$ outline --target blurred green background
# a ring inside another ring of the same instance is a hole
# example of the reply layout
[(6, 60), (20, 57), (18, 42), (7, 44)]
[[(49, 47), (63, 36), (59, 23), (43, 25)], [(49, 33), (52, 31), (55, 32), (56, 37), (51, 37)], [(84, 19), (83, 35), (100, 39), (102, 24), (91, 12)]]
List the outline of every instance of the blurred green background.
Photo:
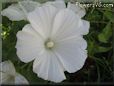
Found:
[[(67, 78), (65, 81), (61, 82), (61, 84), (70, 83), (84, 83), (82, 84), (89, 83), (111, 83), (113, 82), (113, 77), (114, 73), (113, 68), (113, 45), (112, 47), (113, 42), (112, 40), (114, 25), (114, 10), (112, 10), (113, 8), (107, 7), (109, 8), (86, 8), (87, 12), (83, 19), (90, 21), (90, 30), (88, 35), (87, 35), (83, 37), (87, 40), (88, 46), (87, 51), (88, 49), (88, 57), (85, 64), (83, 68), (75, 73), (69, 74), (71, 73), (65, 72)], [(14, 64), (17, 72), (21, 73), (21, 74), (27, 78), (30, 84), (53, 84), (52, 82), (46, 81), (39, 78), (37, 76), (32, 70), (32, 62), (26, 64), (20, 61), (17, 56), (16, 53), (15, 44), (16, 46), (16, 33), (20, 30), (22, 30), (23, 26), (29, 22), (23, 21), (11, 22), (8, 18), (3, 16), (2, 19), (2, 26), (1, 24), (2, 30), (2, 34), (1, 32), (2, 38), (2, 60), (11, 60)], [(11, 3), (3, 3), (2, 5), (2, 9), (7, 8)], [(44, 2), (47, 0), (40, 0), (38, 1)]]

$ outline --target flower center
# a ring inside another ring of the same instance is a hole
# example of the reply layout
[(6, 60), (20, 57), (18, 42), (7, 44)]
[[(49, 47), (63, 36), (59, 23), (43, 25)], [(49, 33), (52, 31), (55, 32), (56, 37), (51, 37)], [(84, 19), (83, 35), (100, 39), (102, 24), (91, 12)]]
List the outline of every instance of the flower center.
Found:
[(52, 41), (47, 41), (45, 44), (46, 48), (50, 49), (54, 47), (54, 42)]

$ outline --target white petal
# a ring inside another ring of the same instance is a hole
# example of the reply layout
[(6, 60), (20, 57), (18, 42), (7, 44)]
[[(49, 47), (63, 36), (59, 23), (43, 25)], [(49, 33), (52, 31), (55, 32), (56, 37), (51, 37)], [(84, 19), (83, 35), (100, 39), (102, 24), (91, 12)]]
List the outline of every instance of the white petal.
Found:
[(15, 80), (15, 84), (29, 84), (29, 83), (25, 77), (18, 73), (16, 73)]
[(84, 38), (78, 37), (73, 37), (75, 38), (70, 38), (60, 42), (56, 44), (56, 47), (54, 51), (55, 53), (59, 58), (61, 62), (66, 70), (67, 71), (71, 73), (75, 72), (82, 68), (84, 64), (87, 57), (87, 51), (85, 49), (87, 46), (87, 44), (85, 40), (82, 39)]
[(3, 84), (13, 84), (14, 82), (15, 70), (14, 66), (12, 62), (8, 60), (8, 61), (1, 62), (0, 65), (1, 69), (0, 67), (0, 80), (1, 78), (0, 83)]
[(8, 60), (9, 61), (5, 61), (0, 63), (0, 68), (1, 66), (0, 71), (1, 71), (9, 75), (15, 75), (15, 68), (12, 62)]
[(60, 40), (66, 38), (70, 36), (74, 36), (80, 34), (79, 31), (80, 33), (80, 29), (77, 29), (80, 27), (81, 23), (82, 23), (80, 18), (77, 16), (76, 16), (74, 12), (68, 9), (63, 10), (59, 11), (59, 12), (56, 16), (54, 22), (53, 30), (51, 38), (52, 37), (54, 38), (52, 39)]
[(7, 17), (11, 20), (14, 21), (27, 20), (27, 13), (34, 11), (36, 7), (39, 7), (41, 5), (37, 2), (33, 1), (26, 0), (28, 1), (21, 1), (17, 4), (13, 4), (7, 8), (2, 11), (1, 13), (2, 15)]
[(63, 81), (66, 77), (65, 78), (63, 67), (59, 61), (54, 53), (50, 51), (44, 51), (44, 53), (39, 57), (41, 58), (36, 58), (33, 65), (33, 70), (36, 74), (37, 72), (38, 77), (40, 77), (46, 80), (52, 81), (55, 82), (59, 82)]
[(79, 28), (81, 34), (83, 35), (87, 35), (89, 32), (90, 24), (91, 23), (85, 20), (82, 20), (82, 23)]
[(22, 9), (25, 14), (26, 14), (35, 10), (35, 8), (39, 7), (40, 5), (41, 7), (41, 4), (37, 2), (29, 0), (25, 1), (21, 1), (20, 0), (19, 5)]
[(2, 72), (0, 72), (0, 84), (14, 84), (15, 78), (14, 80), (14, 76), (12, 76), (6, 73)]
[[(83, 49), (83, 50), (87, 48), (87, 43), (85, 39), (81, 36), (71, 36), (73, 37), (69, 37), (65, 39), (58, 41), (56, 41), (57, 45), (59, 42), (61, 46), (62, 45), (68, 44), (68, 45), (73, 44), (74, 47), (74, 45), (77, 46), (79, 48)], [(58, 47), (58, 46), (59, 45), (55, 46)], [(65, 43), (66, 44), (64, 44), (64, 43)], [(73, 45), (71, 45), (71, 46), (72, 46)]]
[(55, 16), (57, 11), (56, 8), (50, 5), (45, 5), (41, 7), (34, 9), (36, 10), (28, 14), (28, 19), (32, 25), (33, 28), (38, 32), (45, 38), (49, 37), (49, 35), (51, 31), (53, 23), (53, 20)]
[(78, 15), (80, 16), (78, 17), (83, 17), (86, 13), (85, 9), (81, 6), (79, 5), (73, 4), (72, 5), (69, 1), (68, 6), (67, 8), (72, 10)]
[(44, 42), (42, 38), (37, 34), (39, 33), (36, 33), (32, 27), (30, 26), (32, 25), (26, 25), (23, 29), (23, 30), (18, 32), (17, 35), (17, 42), (16, 46), (17, 50), (17, 54), (21, 61), (25, 62), (29, 62), (33, 60), (34, 60), (34, 58), (38, 57), (39, 53), (41, 52), (44, 47)]
[(2, 15), (7, 17), (11, 20), (13, 21), (26, 20), (25, 14), (23, 12), (18, 4), (14, 4), (5, 9), (1, 12)]
[(59, 10), (67, 8), (66, 7), (65, 2), (62, 0), (58, 0), (54, 1), (49, 1), (44, 4), (49, 4), (54, 6), (55, 7)]

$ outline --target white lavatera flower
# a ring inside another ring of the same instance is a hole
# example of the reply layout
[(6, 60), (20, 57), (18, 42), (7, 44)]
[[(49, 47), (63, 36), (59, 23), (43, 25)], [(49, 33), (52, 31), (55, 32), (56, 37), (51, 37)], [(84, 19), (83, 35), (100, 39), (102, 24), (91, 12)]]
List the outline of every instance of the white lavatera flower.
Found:
[[(66, 8), (66, 6), (64, 2), (64, 0), (61, 0), (49, 1), (43, 4), (41, 4), (37, 2), (30, 0), (23, 0), (25, 1), (21, 1), (16, 4), (13, 4), (8, 7), (9, 8), (4, 9), (1, 13), (2, 15), (7, 17), (11, 20), (14, 21), (27, 20), (27, 14), (31, 12), (36, 9), (36, 8), (41, 6), (45, 4), (49, 5), (49, 4), (54, 6), (55, 7), (59, 10), (64, 9)], [(78, 16), (79, 14), (79, 17), (83, 17), (85, 14), (85, 9), (81, 7), (74, 4), (71, 4), (69, 1), (67, 8), (73, 10)]]
[[(72, 7), (65, 8), (65, 4), (63, 1), (58, 0), (60, 1), (50, 2), (48, 2), (39, 7), (38, 7), (33, 11), (29, 13), (28, 12), (27, 18), (30, 23), (30, 24), (25, 25), (23, 29), (17, 33), (17, 41), (16, 46), (17, 50), (17, 54), (21, 61), (27, 63), (31, 61), (33, 61), (33, 70), (38, 76), (39, 77), (44, 79), (47, 80), (55, 82), (60, 82), (66, 79), (64, 72), (65, 71), (70, 72), (68, 73), (73, 73), (81, 69), (83, 66), (87, 57), (87, 52), (86, 47), (87, 49), (87, 44), (86, 40), (83, 39), (83, 35), (84, 35), (88, 34), (90, 25), (88, 21), (81, 19), (82, 16), (80, 16), (81, 11), (83, 11), (81, 9), (77, 11), (73, 11)], [(60, 2), (61, 6), (59, 4)], [(83, 14), (82, 14), (83, 16), (85, 15)]]
[(0, 84), (29, 84), (25, 77), (18, 73), (17, 73), (13, 64), (11, 61), (3, 61), (5, 62), (1, 62), (0, 65), (1, 69), (0, 67)]
[(81, 17), (85, 16), (86, 12), (84, 7), (80, 4), (79, 5), (77, 4), (73, 4), (69, 2), (68, 4), (68, 8), (72, 10), (78, 15), (79, 15), (79, 17), (83, 18)]
[(49, 1), (43, 4), (47, 4), (50, 5), (48, 4), (52, 5), (58, 9), (59, 10), (67, 8), (66, 7), (64, 0), (57, 0), (53, 1)]
[(37, 2), (29, 0), (23, 0), (25, 1), (21, 1), (16, 4), (13, 4), (8, 7), (9, 8), (4, 9), (1, 13), (3, 16), (7, 16), (10, 20), (14, 21), (27, 20), (27, 15), (28, 13), (33, 11), (36, 7), (40, 6), (41, 5)]

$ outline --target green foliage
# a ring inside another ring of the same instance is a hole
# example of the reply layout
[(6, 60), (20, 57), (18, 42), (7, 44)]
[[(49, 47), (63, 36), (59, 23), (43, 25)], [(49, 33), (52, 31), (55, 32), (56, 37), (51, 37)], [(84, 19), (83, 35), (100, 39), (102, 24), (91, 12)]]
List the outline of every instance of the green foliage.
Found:
[[(64, 81), (60, 83), (62, 84), (69, 83), (73, 83), (80, 82), (84, 84), (88, 82), (102, 83), (103, 82), (113, 82), (113, 66), (112, 43), (112, 37), (114, 21), (114, 10), (113, 12), (112, 8), (89, 8), (88, 10), (87, 8), (87, 13), (83, 19), (90, 21), (90, 30), (88, 35), (87, 35), (83, 37), (87, 40), (88, 46), (87, 51), (88, 49), (88, 58), (85, 63), (84, 67), (82, 69), (75, 73), (70, 74), (66, 72), (65, 73), (67, 77), (68, 78)], [(17, 72), (21, 73), (21, 74), (27, 78), (30, 84), (39, 84), (44, 83), (53, 84), (53, 83), (43, 80), (37, 77), (37, 76), (32, 70), (32, 66), (33, 62), (27, 63), (26, 64), (20, 61), (17, 56), (16, 53), (15, 44), (16, 46), (16, 36), (17, 32), (23, 28), (26, 23), (27, 25), (27, 21), (23, 21), (13, 22), (8, 19), (9, 18), (3, 17), (2, 28), (3, 31), (1, 35), (2, 35), (3, 46), (2, 47), (3, 61), (6, 60), (10, 59), (14, 64)], [(3, 6), (5, 6), (2, 8), (6, 8), (9, 4), (5, 4), (4, 2)]]
[(110, 21), (103, 30), (98, 36), (99, 41), (104, 43), (108, 43), (109, 40), (112, 35), (112, 29)]
[(114, 16), (112, 15), (114, 15), (111, 11), (107, 10), (104, 12), (104, 16), (108, 18), (106, 19), (108, 19), (112, 22), (114, 23)]

